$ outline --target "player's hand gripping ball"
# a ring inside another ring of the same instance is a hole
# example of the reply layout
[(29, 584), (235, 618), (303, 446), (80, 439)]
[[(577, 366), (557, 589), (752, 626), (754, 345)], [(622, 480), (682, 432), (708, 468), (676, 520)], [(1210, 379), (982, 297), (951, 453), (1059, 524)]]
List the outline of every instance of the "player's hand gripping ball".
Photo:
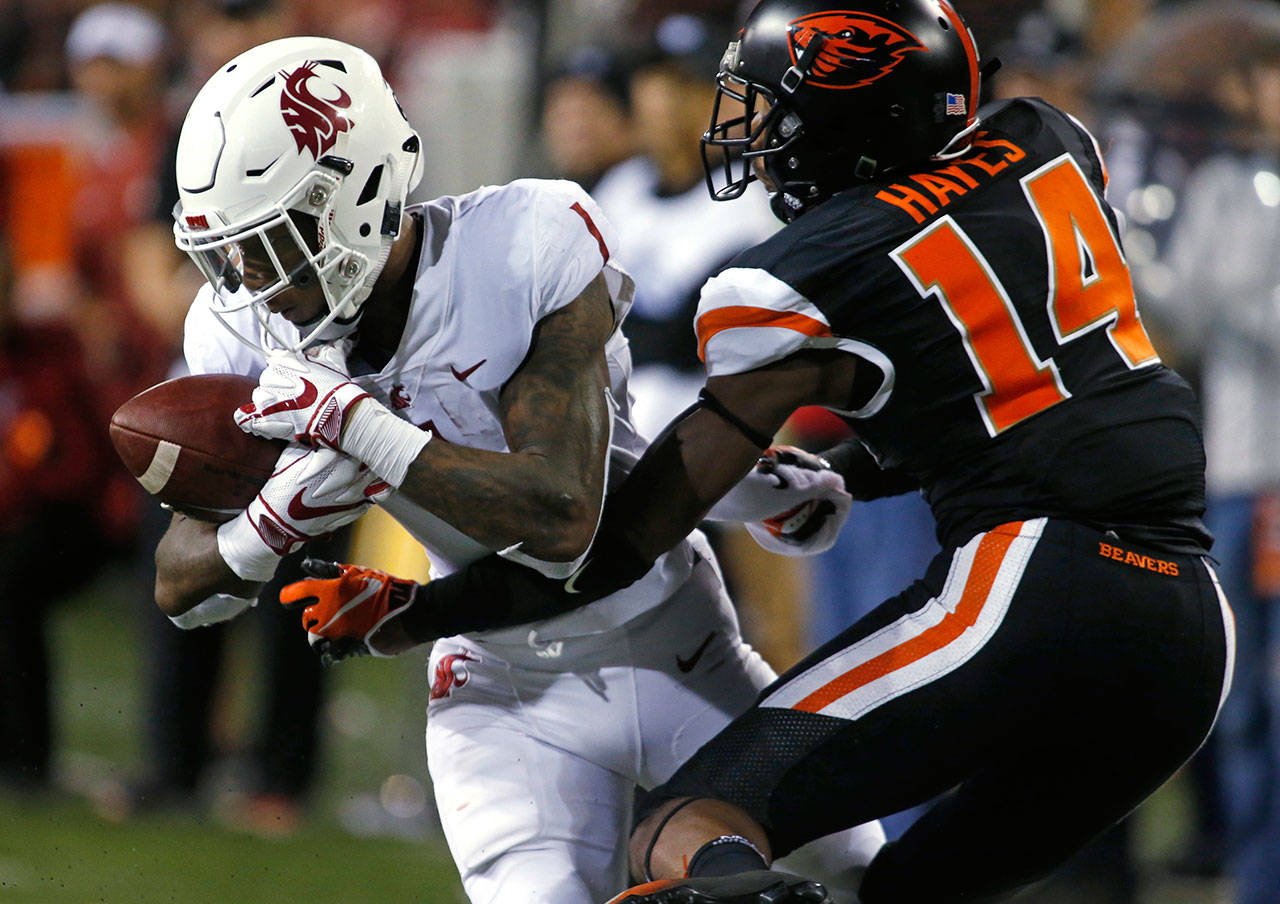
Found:
[(286, 586), (281, 590), (280, 601), (287, 609), (302, 609), (302, 624), (308, 635), (308, 642), (326, 666), (346, 658), (365, 655), (388, 656), (370, 644), (370, 639), (386, 622), (405, 611), (413, 604), (418, 583), (377, 570), (309, 558), (304, 560), (302, 567), (309, 577)]
[(396, 416), (348, 378), (343, 346), (326, 344), (299, 355), (281, 352), (271, 354), (250, 402), (237, 408), (233, 416), (241, 430), (263, 437), (294, 440), (306, 446), (332, 448), (368, 466), (393, 487), (400, 487), (410, 466), (433, 435)]
[(289, 444), (280, 455), (275, 472), (241, 514), (218, 529), (218, 552), (234, 573), (247, 580), (266, 581), (272, 577), (281, 558), (296, 551), (305, 543), (355, 521), (374, 504), (382, 502), (392, 489), (363, 465), (333, 450)]
[(323, 346), (300, 355), (282, 352), (272, 353), (249, 402), (238, 407), (235, 413), (236, 424), (245, 432), (268, 438), (289, 440), (312, 446), (324, 446), (342, 451), (341, 441), (344, 424), (352, 408), (370, 394), (349, 380), (342, 351), (338, 346)]

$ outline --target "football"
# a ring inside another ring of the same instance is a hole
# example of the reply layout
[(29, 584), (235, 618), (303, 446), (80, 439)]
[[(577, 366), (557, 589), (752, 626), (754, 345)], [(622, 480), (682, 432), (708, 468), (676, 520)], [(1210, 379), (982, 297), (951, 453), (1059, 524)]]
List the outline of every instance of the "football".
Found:
[(286, 443), (246, 434), (235, 425), (232, 411), (249, 401), (258, 381), (244, 376), (212, 374), (182, 377), (153, 386), (121, 405), (112, 417), (109, 430), (112, 443), (128, 469), (149, 493), (177, 511), (208, 521), (222, 522), (230, 519), (249, 504), (270, 475)]

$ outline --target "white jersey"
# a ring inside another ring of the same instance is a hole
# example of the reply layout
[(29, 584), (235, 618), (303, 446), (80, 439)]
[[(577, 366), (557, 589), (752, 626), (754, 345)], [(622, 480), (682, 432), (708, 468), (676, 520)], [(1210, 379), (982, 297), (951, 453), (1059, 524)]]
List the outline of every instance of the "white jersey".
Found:
[[(399, 416), (449, 442), (492, 451), (507, 451), (500, 418), (499, 392), (527, 356), (537, 322), (576, 299), (595, 276), (603, 271), (615, 312), (615, 330), (606, 347), (613, 416), (608, 483), (612, 487), (630, 470), (645, 446), (630, 422), (627, 383), (631, 367), (628, 346), (619, 328), (632, 300), (632, 280), (611, 258), (616, 242), (613, 228), (587, 194), (572, 182), (525, 179), (408, 207), (420, 220), (423, 238), (408, 320), (398, 350), (378, 373), (354, 374), (352, 379)], [(648, 575), (627, 588), (590, 605), (533, 625), (539, 637), (549, 640), (610, 630), (663, 601), (689, 577), (696, 556), (686, 541), (660, 558)], [(256, 378), (266, 366), (261, 353), (238, 341), (211, 312), (212, 286), (204, 286), (187, 316), (184, 351), (192, 373), (236, 373)], [(399, 493), (382, 504), (427, 550), (437, 576), (463, 566), (491, 551)], [(227, 317), (235, 329), (248, 337), (260, 333), (252, 312), (246, 308)], [(551, 575), (564, 563), (541, 563), (512, 550), (503, 553)], [(484, 634), (487, 639), (526, 638), (531, 625)]]

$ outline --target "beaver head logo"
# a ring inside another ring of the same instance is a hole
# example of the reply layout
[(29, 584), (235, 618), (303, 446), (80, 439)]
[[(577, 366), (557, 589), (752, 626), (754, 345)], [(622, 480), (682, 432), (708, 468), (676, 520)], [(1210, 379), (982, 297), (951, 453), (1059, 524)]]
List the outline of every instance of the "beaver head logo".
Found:
[(328, 99), (314, 95), (307, 82), (315, 76), (316, 61), (308, 61), (290, 73), (281, 73), (285, 83), (279, 99), (281, 113), (295, 140), (299, 154), (305, 149), (317, 160), (335, 144), (339, 133), (347, 131), (354, 124), (338, 112), (351, 106), (351, 98), (345, 90), (336, 85), (337, 97)]
[(886, 75), (896, 67), (907, 53), (914, 51), (928, 52), (928, 48), (913, 34), (890, 20), (866, 13), (843, 11), (827, 11), (804, 16), (789, 23), (789, 46), (792, 63), (796, 63), (815, 35), (821, 34), (825, 39), (804, 83), (813, 87), (833, 89), (851, 89), (866, 86)]

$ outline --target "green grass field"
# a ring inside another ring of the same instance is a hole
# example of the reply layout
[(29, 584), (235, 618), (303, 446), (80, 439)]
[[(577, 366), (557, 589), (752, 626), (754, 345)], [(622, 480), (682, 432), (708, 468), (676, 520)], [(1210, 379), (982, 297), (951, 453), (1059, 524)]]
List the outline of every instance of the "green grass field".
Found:
[[(310, 819), (294, 835), (267, 839), (226, 828), (203, 809), (146, 813), (122, 822), (99, 817), (90, 792), (118, 785), (141, 772), (143, 665), (137, 603), (123, 577), (111, 574), (88, 591), (55, 608), (51, 628), (57, 714), (59, 780), (68, 790), (37, 796), (0, 791), (0, 901), (4, 904), (161, 904), (384, 902), (455, 904), (465, 901), (450, 857), (428, 811), (417, 814), (427, 778), (422, 739), (426, 693), (423, 656), (388, 661), (360, 660), (335, 667), (326, 724), (324, 765)], [(232, 747), (252, 717), (255, 671), (249, 634), (233, 650), (216, 733)], [(408, 808), (380, 804), (386, 778), (398, 775), (390, 786), (410, 789)]]
[(82, 803), (71, 801), (22, 803), (5, 802), (0, 822), (0, 901), (18, 904), (116, 904), (262, 902), (285, 904), (319, 902), (463, 902), (447, 852), (438, 844), (355, 838), (322, 818), (285, 841), (267, 840), (231, 833), (189, 816), (151, 816), (118, 826), (97, 818)]

